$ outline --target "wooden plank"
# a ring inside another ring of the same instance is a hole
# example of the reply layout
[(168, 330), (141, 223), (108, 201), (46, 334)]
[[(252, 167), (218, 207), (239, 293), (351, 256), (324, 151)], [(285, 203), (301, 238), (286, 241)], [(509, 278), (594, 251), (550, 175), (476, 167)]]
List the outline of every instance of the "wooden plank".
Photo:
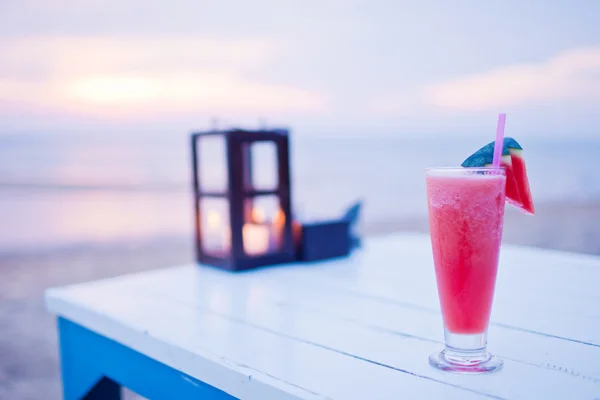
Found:
[[(218, 307), (217, 311), (227, 313), (231, 308), (231, 302), (237, 298), (251, 310), (266, 307), (255, 305), (258, 300), (283, 307), (289, 307), (347, 321), (402, 336), (410, 336), (431, 342), (443, 343), (443, 330), (440, 313), (405, 304), (383, 301), (378, 298), (331, 290), (298, 277), (290, 285), (288, 279), (280, 279), (284, 272), (276, 269), (267, 275), (248, 274), (232, 277), (219, 271), (201, 270), (194, 266), (156, 272), (157, 276), (151, 275), (133, 279), (129, 284), (179, 297), (194, 292), (203, 291), (209, 299), (211, 307)], [(493, 325), (490, 330), (490, 347), (503, 357), (547, 369), (554, 369), (566, 374), (600, 382), (600, 363), (596, 362), (600, 357), (600, 347), (508, 328), (501, 325)], [(174, 286), (178, 293), (173, 295), (170, 291)], [(594, 329), (600, 332), (600, 325)]]
[(412, 372), (401, 371), (289, 337), (191, 306), (186, 306), (179, 301), (136, 288), (125, 279), (117, 279), (47, 291), (47, 307), (53, 312), (215, 387), (238, 398), (263, 400), (276, 399), (370, 399), (425, 398), (474, 399), (491, 397), (455, 385), (441, 382), (436, 378), (420, 377)]
[[(541, 250), (522, 250), (517, 247), (507, 246), (503, 250), (492, 318), (494, 324), (596, 345), (600, 345), (600, 336), (596, 329), (600, 321), (597, 304), (593, 294), (600, 279), (600, 273), (593, 269), (594, 264), (600, 271), (600, 258), (574, 256), (576, 267), (568, 268), (570, 258), (554, 251), (550, 256)], [(368, 242), (365, 251), (347, 260), (319, 266), (283, 267), (287, 275), (293, 275), (293, 279), (304, 279), (329, 290), (344, 291), (414, 306), (433, 311), (439, 311), (439, 307), (428, 237), (421, 235), (400, 235)], [(506, 257), (521, 260), (521, 264), (504, 262)], [(546, 268), (553, 272), (545, 274), (538, 273), (541, 268)], [(310, 274), (301, 271), (311, 270)], [(521, 282), (515, 287), (515, 281)]]
[[(585, 345), (568, 343), (566, 347), (580, 346), (574, 354), (560, 354), (566, 358), (556, 360), (563, 365), (569, 365), (568, 370), (554, 369), (543, 365), (544, 360), (535, 360), (531, 363), (505, 357), (506, 369), (488, 380), (475, 380), (470, 377), (440, 374), (427, 365), (427, 356), (442, 346), (440, 318), (423, 311), (411, 310), (414, 314), (410, 320), (405, 319), (408, 313), (381, 312), (377, 304), (362, 308), (367, 313), (380, 316), (381, 320), (397, 318), (404, 321), (403, 331), (385, 329), (385, 323), (370, 325), (349, 317), (340, 318), (338, 314), (324, 311), (335, 296), (309, 291), (299, 291), (295, 293), (289, 282), (273, 282), (265, 283), (263, 279), (254, 279), (250, 276), (239, 276), (233, 280), (223, 274), (191, 267), (180, 269), (162, 277), (127, 283), (122, 287), (153, 292), (157, 297), (180, 300), (182, 308), (192, 306), (288, 336), (398, 369), (410, 371), (426, 377), (435, 378), (480, 392), (503, 398), (549, 398), (553, 396), (567, 396), (575, 387), (580, 394), (592, 395), (600, 392), (600, 372), (594, 360), (600, 350), (590, 354)], [(527, 353), (530, 345), (541, 339), (535, 335), (523, 341), (525, 335), (521, 333), (520, 342), (503, 343), (503, 347), (516, 357)], [(338, 303), (351, 313), (360, 308), (361, 299), (347, 299)], [(427, 320), (428, 328), (417, 331), (413, 326), (421, 324), (423, 319)], [(583, 364), (581, 368), (591, 368), (587, 375), (578, 371), (579, 363)], [(317, 297), (319, 303), (309, 307), (302, 307)], [(213, 300), (215, 295), (224, 301)], [(552, 352), (551, 348), (546, 348), (545, 352)]]

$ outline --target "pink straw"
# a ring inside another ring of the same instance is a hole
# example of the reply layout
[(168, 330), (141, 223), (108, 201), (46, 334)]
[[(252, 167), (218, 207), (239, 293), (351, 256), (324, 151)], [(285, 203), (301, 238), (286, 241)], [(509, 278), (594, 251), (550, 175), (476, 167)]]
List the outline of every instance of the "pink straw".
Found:
[(500, 113), (498, 117), (498, 121), (494, 148), (493, 161), (493, 167), (498, 168), (500, 167), (500, 161), (502, 154), (504, 134), (506, 117), (506, 113)]

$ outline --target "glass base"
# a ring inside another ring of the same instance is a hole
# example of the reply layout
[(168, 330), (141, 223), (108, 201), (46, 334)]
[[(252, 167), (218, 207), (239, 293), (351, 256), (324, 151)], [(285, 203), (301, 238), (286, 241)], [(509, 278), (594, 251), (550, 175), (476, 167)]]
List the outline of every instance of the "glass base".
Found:
[(449, 357), (445, 349), (440, 352), (436, 352), (429, 357), (429, 364), (436, 368), (448, 372), (467, 374), (479, 374), (488, 373), (500, 370), (503, 366), (503, 361), (490, 353), (485, 353), (485, 357), (476, 359), (466, 358), (458, 359), (454, 357)]
[(445, 335), (446, 346), (444, 350), (432, 354), (429, 358), (429, 364), (438, 369), (449, 372), (465, 374), (479, 374), (488, 373), (500, 370), (503, 366), (503, 361), (497, 357), (486, 351), (486, 344), (487, 334), (455, 334), (446, 330)]

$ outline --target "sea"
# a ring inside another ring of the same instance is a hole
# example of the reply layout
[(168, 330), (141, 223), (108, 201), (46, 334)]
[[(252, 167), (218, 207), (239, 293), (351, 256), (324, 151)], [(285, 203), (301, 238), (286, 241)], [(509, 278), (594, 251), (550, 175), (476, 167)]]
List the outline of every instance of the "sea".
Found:
[[(0, 252), (26, 251), (109, 242), (133, 242), (150, 239), (192, 237), (194, 223), (190, 140), (187, 135), (157, 137), (138, 135), (64, 135), (21, 134), (17, 135), (0, 135)], [(474, 137), (454, 137), (445, 135), (378, 137), (366, 134), (359, 137), (316, 137), (308, 135), (291, 136), (290, 153), (292, 207), (295, 218), (313, 220), (339, 217), (356, 201), (362, 202), (361, 222), (366, 225), (394, 220), (402, 230), (402, 221), (426, 216), (424, 168), (432, 166), (454, 166), (490, 139)], [(600, 139), (554, 139), (533, 138), (522, 140), (535, 202), (577, 202), (600, 201)], [(255, 182), (272, 179), (275, 164), (272, 153), (257, 150), (252, 160)], [(204, 180), (223, 176), (221, 153), (214, 151), (201, 160), (210, 159), (209, 165), (201, 168)]]

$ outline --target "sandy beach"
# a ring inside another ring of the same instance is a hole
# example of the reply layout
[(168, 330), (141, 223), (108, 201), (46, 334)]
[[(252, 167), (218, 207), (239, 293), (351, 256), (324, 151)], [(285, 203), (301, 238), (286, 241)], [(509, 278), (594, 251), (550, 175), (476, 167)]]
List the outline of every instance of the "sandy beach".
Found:
[[(187, 238), (174, 238), (165, 240), (123, 244), (107, 244), (58, 249), (54, 251), (0, 254), (0, 332), (0, 399), (39, 399), (42, 392), (44, 400), (60, 399), (61, 389), (57, 342), (54, 319), (45, 310), (43, 302), (43, 292), (45, 288), (164, 267), (193, 261), (192, 242)], [(600, 227), (594, 222), (600, 220), (600, 202), (586, 203), (547, 203), (538, 205), (536, 217), (525, 216), (507, 206), (504, 243), (518, 244), (600, 255)], [(423, 217), (410, 220), (389, 220), (367, 224), (362, 228), (365, 235), (380, 235), (397, 231), (427, 232), (427, 222)]]

